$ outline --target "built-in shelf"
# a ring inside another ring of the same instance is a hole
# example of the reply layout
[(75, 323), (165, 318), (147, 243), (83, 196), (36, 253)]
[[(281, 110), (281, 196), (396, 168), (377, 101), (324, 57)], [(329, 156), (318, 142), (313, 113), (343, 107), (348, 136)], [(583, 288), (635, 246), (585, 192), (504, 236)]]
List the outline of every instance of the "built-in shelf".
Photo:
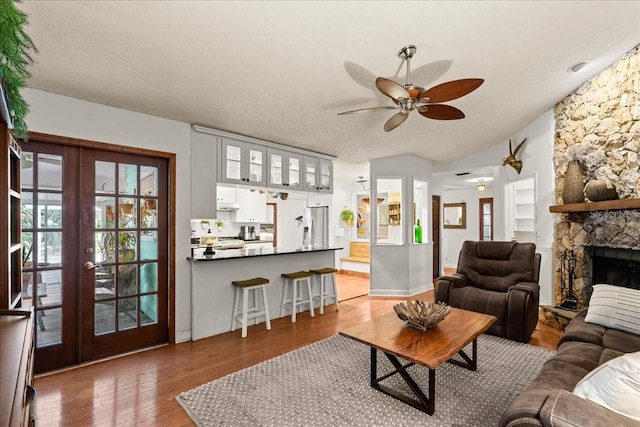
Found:
[(549, 209), (551, 213), (573, 213), (597, 211), (614, 210), (636, 209), (640, 209), (640, 198), (634, 198), (632, 199), (623, 199), (594, 202), (577, 203), (551, 206)]

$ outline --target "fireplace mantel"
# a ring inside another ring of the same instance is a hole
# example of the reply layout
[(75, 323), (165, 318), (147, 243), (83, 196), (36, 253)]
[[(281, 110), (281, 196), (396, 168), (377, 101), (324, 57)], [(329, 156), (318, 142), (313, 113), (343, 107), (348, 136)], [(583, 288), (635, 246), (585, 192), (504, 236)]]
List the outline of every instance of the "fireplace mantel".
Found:
[(640, 209), (640, 198), (634, 198), (632, 199), (622, 199), (593, 202), (578, 203), (550, 206), (549, 210), (552, 213), (573, 213), (597, 211), (622, 210), (631, 209)]

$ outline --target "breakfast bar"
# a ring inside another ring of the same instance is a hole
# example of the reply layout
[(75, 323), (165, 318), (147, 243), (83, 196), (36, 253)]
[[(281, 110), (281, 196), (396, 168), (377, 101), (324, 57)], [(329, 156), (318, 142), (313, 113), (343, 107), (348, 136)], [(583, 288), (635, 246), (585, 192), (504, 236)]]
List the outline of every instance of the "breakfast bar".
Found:
[(188, 259), (191, 263), (191, 298), (192, 302), (191, 319), (191, 339), (195, 340), (230, 331), (234, 297), (234, 289), (230, 282), (260, 277), (268, 279), (270, 283), (267, 287), (267, 298), (272, 319), (279, 317), (283, 282), (280, 274), (335, 266), (335, 251), (343, 248), (330, 246), (302, 246), (300, 247), (270, 247), (215, 250), (213, 254), (205, 255), (203, 249), (196, 249)]

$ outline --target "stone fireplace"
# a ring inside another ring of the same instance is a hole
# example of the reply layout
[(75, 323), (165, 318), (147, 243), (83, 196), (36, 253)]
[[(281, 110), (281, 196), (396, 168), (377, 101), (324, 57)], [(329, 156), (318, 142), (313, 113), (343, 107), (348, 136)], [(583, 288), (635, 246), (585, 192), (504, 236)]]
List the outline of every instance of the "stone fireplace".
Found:
[[(576, 159), (582, 168), (584, 186), (592, 180), (605, 181), (610, 188), (614, 186), (620, 200), (613, 202), (579, 203), (575, 205), (565, 205), (566, 210), (557, 210), (554, 219), (553, 272), (553, 285), (554, 305), (561, 305), (567, 298), (569, 284), (566, 259), (571, 257), (571, 284), (575, 297), (577, 309), (587, 307), (594, 278), (592, 268), (596, 270), (595, 283), (616, 281), (629, 273), (602, 272), (603, 262), (608, 262), (613, 258), (623, 258), (609, 264), (621, 266), (631, 259), (637, 277), (640, 252), (640, 170), (640, 48), (636, 47), (621, 59), (587, 82), (555, 106), (556, 124), (554, 146), (554, 165), (556, 173), (556, 200), (558, 205), (563, 205), (562, 194), (568, 162)], [(542, 319), (546, 324), (549, 316), (542, 311)]]

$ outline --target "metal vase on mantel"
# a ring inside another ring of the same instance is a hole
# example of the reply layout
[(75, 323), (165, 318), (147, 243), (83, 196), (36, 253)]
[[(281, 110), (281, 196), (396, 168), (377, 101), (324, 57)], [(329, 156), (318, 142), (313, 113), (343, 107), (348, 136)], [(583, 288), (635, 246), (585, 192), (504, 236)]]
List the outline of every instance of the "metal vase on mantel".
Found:
[(568, 165), (565, 174), (564, 184), (562, 194), (563, 204), (580, 203), (584, 202), (584, 180), (580, 163), (576, 160), (571, 160)]

